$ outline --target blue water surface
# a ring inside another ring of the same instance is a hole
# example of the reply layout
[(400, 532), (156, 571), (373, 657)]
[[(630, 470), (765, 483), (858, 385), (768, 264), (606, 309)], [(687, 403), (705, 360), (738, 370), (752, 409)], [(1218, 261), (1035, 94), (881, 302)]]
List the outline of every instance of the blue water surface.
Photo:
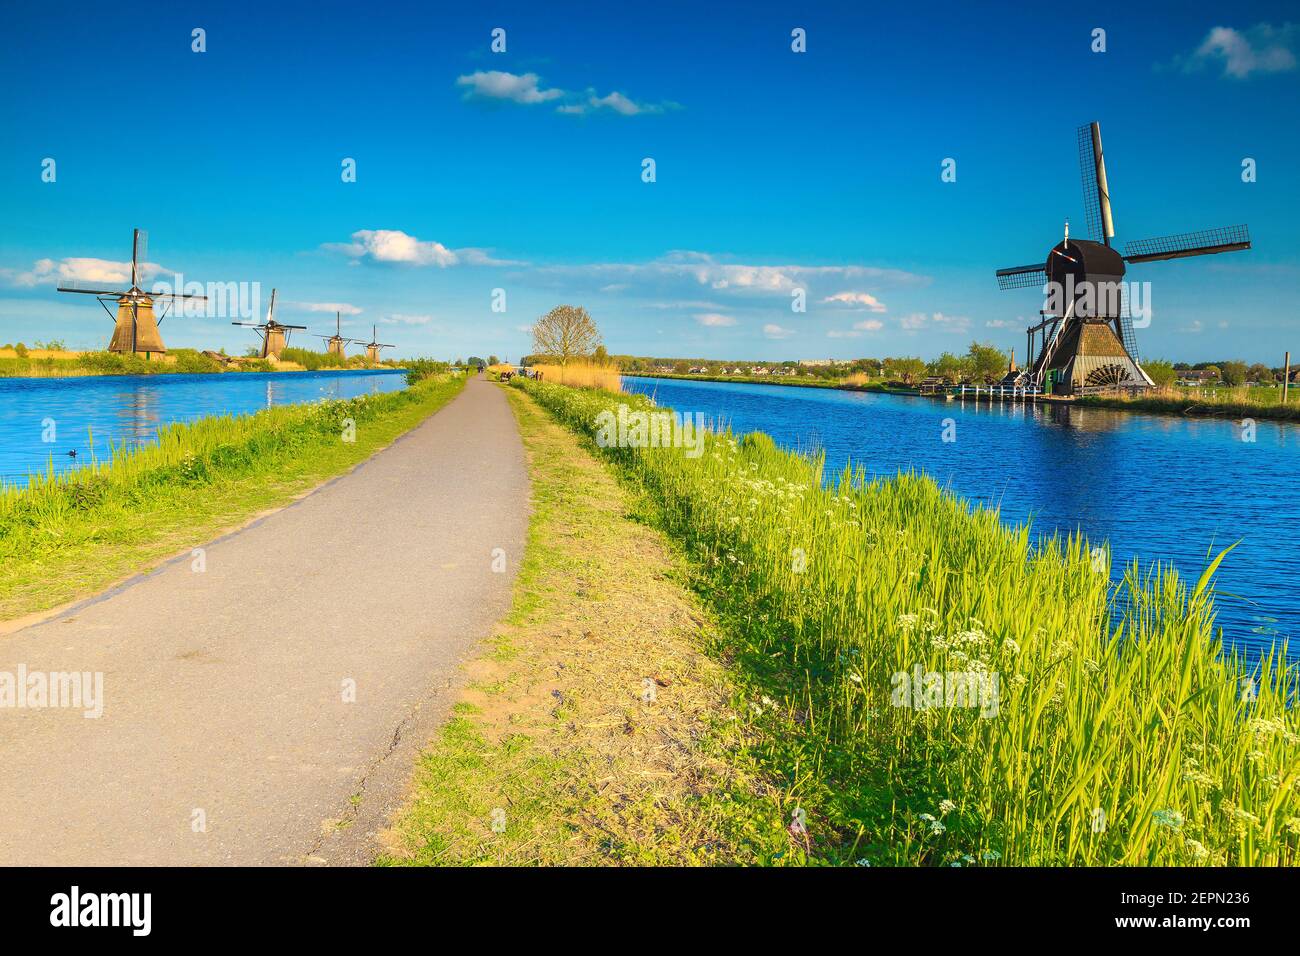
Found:
[(352, 397), (402, 389), (406, 385), (404, 372), (397, 369), (306, 372), (195, 374), (166, 374), (139, 376), (85, 376), (62, 378), (0, 378), (0, 479), (10, 484), (25, 485), (29, 474), (74, 469), (89, 461), (92, 433), (97, 457), (105, 454), (109, 442), (132, 445), (153, 440), (163, 425), (210, 415), (241, 414), (276, 405)]
[[(891, 476), (902, 470), (920, 470), (969, 501), (997, 507), (1008, 524), (1031, 520), (1036, 533), (1083, 531), (1095, 546), (1108, 540), (1117, 572), (1135, 556), (1144, 564), (1169, 561), (1194, 582), (1207, 564), (1207, 555), (1240, 540), (1216, 576), (1218, 621), (1230, 643), (1260, 651), (1300, 632), (1300, 564), (1296, 563), (1300, 507), (1295, 478), (1300, 456), (1300, 425), (1259, 420), (1252, 441), (1244, 441), (1241, 421), (1144, 414), (1078, 407), (937, 400), (815, 388), (624, 377), (625, 390), (653, 395), (661, 405), (729, 423), (735, 432), (764, 431), (789, 450), (825, 450), (829, 478), (850, 462), (875, 476)], [(945, 419), (953, 420), (955, 441), (944, 442)]]

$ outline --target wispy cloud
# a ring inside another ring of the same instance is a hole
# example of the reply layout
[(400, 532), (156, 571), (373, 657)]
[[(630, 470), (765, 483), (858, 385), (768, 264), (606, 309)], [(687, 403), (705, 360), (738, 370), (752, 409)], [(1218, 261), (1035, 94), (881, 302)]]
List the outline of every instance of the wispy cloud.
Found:
[(739, 295), (788, 294), (796, 288), (807, 288), (825, 282), (844, 283), (847, 279), (897, 285), (922, 285), (930, 282), (926, 276), (897, 269), (860, 265), (759, 264), (736, 262), (730, 257), (701, 252), (677, 250), (651, 261), (642, 263), (599, 263), (543, 267), (537, 270), (539, 276), (586, 280), (603, 285), (613, 282), (659, 286), (685, 283), (687, 287), (706, 288), (714, 292)]
[(1276, 27), (1266, 23), (1260, 23), (1242, 30), (1223, 26), (1214, 26), (1191, 56), (1176, 57), (1175, 64), (1190, 72), (1214, 64), (1221, 64), (1224, 76), (1241, 80), (1256, 74), (1287, 72), (1297, 68), (1296, 48), (1300, 43), (1300, 25), (1289, 23)]
[(797, 334), (795, 330), (789, 329), (773, 323), (764, 324), (762, 331), (765, 338), (777, 340), (786, 339)]
[(707, 327), (728, 327), (737, 325), (737, 321), (734, 317), (717, 313), (702, 313), (695, 316), (696, 321), (700, 324)]
[(654, 103), (639, 101), (617, 90), (601, 95), (592, 87), (583, 92), (572, 92), (556, 87), (543, 88), (538, 73), (517, 74), (496, 70), (476, 72), (459, 76), (455, 85), (464, 88), (464, 99), (481, 101), (502, 100), (525, 105), (534, 105), (559, 101), (555, 112), (578, 115), (602, 112), (609, 112), (624, 116), (662, 113), (672, 109), (681, 109), (680, 104), (669, 101)]
[(837, 304), (849, 307), (853, 310), (860, 311), (864, 310), (879, 313), (886, 312), (886, 306), (874, 296), (868, 293), (853, 291), (843, 291), (824, 298), (820, 301), (827, 304)]
[(658, 114), (674, 109), (681, 109), (680, 105), (670, 101), (658, 104), (636, 101), (620, 92), (614, 91), (604, 96), (599, 96), (595, 90), (588, 90), (583, 100), (567, 103), (558, 107), (556, 112), (578, 115), (596, 112), (612, 112), (626, 116), (633, 116), (641, 114)]
[(518, 266), (526, 263), (493, 258), (488, 250), (477, 248), (452, 249), (437, 241), (419, 239), (400, 230), (359, 230), (351, 234), (351, 243), (325, 243), (323, 248), (345, 254), (355, 261), (366, 259), (376, 262), (399, 263), (416, 266), (436, 266), (442, 268), (459, 265), (484, 266)]
[(379, 324), (417, 326), (426, 325), (433, 321), (433, 315), (421, 314), (389, 313), (378, 320)]
[(875, 319), (856, 322), (851, 328), (846, 330), (834, 329), (827, 332), (827, 336), (831, 338), (860, 338), (864, 333), (877, 332), (884, 328), (884, 323)]
[(287, 301), (283, 303), (286, 308), (314, 313), (326, 313), (331, 314), (338, 313), (349, 316), (359, 314), (364, 310), (351, 304), (326, 302), (315, 303), (311, 302)]
[(905, 330), (911, 332), (922, 330), (930, 330), (948, 333), (961, 333), (967, 331), (970, 326), (969, 318), (957, 316), (951, 316), (938, 312), (929, 313), (915, 312), (899, 320), (900, 327)]

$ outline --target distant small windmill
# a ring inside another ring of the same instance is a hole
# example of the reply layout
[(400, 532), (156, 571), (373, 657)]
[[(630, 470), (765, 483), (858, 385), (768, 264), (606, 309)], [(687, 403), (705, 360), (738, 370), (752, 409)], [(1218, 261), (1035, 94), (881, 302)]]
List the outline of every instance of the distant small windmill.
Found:
[(1095, 122), (1078, 128), (1078, 146), (1087, 221), (1093, 240), (1071, 239), (1067, 220), (1064, 240), (1050, 250), (1045, 263), (996, 270), (1000, 289), (1014, 289), (1048, 285), (1067, 292), (1042, 311), (1040, 322), (1027, 328), (1028, 346), (1026, 383), (1057, 394), (1071, 395), (1103, 390), (1152, 388), (1153, 382), (1141, 367), (1122, 281), (1129, 263), (1141, 263), (1250, 249), (1248, 227), (1241, 225), (1126, 243), (1123, 257), (1109, 245), (1115, 233), (1099, 125)]
[(327, 342), (327, 352), (345, 359), (345, 346), (350, 343), (359, 344), (365, 344), (358, 340), (341, 337), (341, 313), (336, 311), (336, 333), (330, 336), (316, 335)]
[(372, 340), (368, 343), (363, 343), (366, 349), (367, 360), (372, 363), (378, 363), (379, 359), (380, 349), (387, 347), (396, 347), (392, 344), (386, 343), (379, 343), (377, 340), (377, 325), (372, 326)]
[[(140, 265), (147, 255), (147, 234), (142, 230), (134, 228), (131, 264), (131, 284), (127, 290), (104, 290), (92, 282), (72, 281), (57, 287), (57, 291), (95, 295), (102, 306), (116, 324), (107, 350), (112, 352), (142, 355), (148, 360), (155, 354), (166, 354), (158, 327), (168, 313), (154, 317), (154, 299), (166, 299), (169, 307), (174, 300), (206, 301), (206, 296), (181, 293), (146, 293), (140, 286)], [(106, 305), (109, 300), (117, 300), (116, 316)]]
[(255, 329), (263, 342), (259, 357), (263, 359), (273, 358), (278, 361), (293, 330), (306, 330), (307, 326), (282, 324), (274, 321), (274, 309), (277, 290), (273, 288), (266, 320), (263, 324), (243, 322), (232, 322), (232, 325)]

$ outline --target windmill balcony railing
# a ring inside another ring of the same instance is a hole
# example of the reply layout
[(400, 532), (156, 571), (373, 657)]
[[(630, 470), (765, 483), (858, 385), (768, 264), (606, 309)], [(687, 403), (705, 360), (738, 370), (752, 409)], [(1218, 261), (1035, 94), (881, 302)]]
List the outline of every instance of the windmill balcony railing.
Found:
[(952, 390), (957, 397), (964, 399), (969, 397), (977, 400), (981, 398), (1016, 401), (1021, 400), (1033, 400), (1043, 394), (1043, 389), (1038, 386), (973, 385), (963, 383)]

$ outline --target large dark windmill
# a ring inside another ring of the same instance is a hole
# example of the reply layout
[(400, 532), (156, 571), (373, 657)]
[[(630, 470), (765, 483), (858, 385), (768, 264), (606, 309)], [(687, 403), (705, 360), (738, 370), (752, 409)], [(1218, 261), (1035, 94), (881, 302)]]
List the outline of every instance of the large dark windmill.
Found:
[(1124, 256), (1110, 246), (1115, 233), (1099, 125), (1094, 122), (1077, 130), (1085, 210), (1091, 239), (1071, 239), (1067, 220), (1064, 240), (1050, 250), (1045, 263), (996, 270), (1000, 289), (1047, 286), (1052, 293), (1038, 323), (1027, 328), (1028, 343), (1026, 384), (1042, 388), (1045, 392), (1069, 395), (1108, 390), (1138, 390), (1152, 387), (1152, 382), (1140, 365), (1123, 284), (1127, 263), (1140, 263), (1250, 249), (1248, 227), (1241, 225), (1125, 243)]
[(293, 330), (306, 330), (307, 326), (282, 324), (274, 320), (274, 312), (276, 291), (273, 287), (266, 320), (263, 324), (243, 322), (232, 322), (233, 325), (255, 329), (262, 341), (262, 347), (260, 351), (260, 358), (265, 359), (273, 358), (278, 361)]
[[(130, 287), (125, 290), (106, 290), (97, 286), (103, 284), (73, 280), (57, 287), (57, 291), (95, 295), (110, 317), (115, 319), (115, 328), (108, 348), (110, 352), (138, 354), (150, 359), (154, 353), (165, 354), (166, 349), (162, 341), (158, 327), (168, 312), (155, 317), (154, 300), (166, 299), (169, 306), (173, 300), (207, 301), (204, 295), (153, 293), (146, 293), (140, 286), (140, 267), (146, 256), (147, 234), (138, 228), (133, 233), (133, 247), (130, 268)], [(107, 308), (109, 300), (117, 300), (116, 316)]]

